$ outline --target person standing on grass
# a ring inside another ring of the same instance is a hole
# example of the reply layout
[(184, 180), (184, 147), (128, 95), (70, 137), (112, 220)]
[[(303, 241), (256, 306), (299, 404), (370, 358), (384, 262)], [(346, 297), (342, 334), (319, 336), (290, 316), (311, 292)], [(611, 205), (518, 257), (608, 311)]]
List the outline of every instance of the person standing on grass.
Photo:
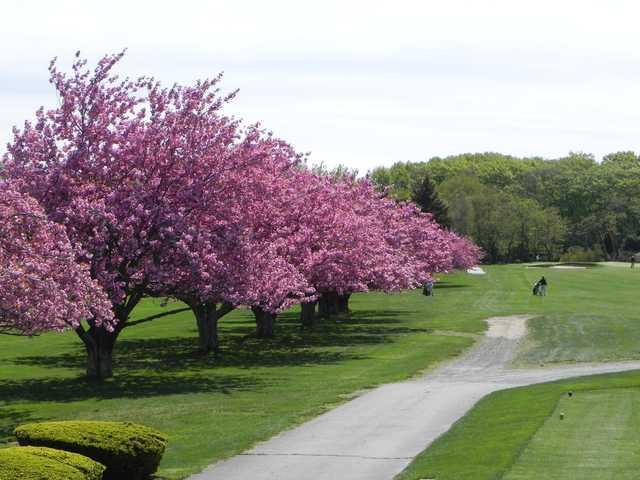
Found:
[(634, 269), (636, 258), (635, 260), (635, 255), (632, 255), (630, 261), (630, 268)]
[(544, 296), (546, 296), (547, 286), (547, 282), (544, 276), (538, 281), (538, 289), (539, 295)]
[(427, 296), (433, 296), (433, 288), (434, 284), (433, 280), (429, 280), (424, 286), (423, 290), (423, 294)]

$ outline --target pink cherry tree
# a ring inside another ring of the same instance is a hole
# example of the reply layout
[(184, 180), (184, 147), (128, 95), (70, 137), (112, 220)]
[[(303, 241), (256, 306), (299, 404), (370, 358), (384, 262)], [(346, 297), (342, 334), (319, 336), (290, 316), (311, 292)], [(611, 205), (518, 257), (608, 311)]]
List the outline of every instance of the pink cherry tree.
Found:
[(453, 269), (465, 270), (473, 267), (479, 264), (485, 254), (480, 247), (467, 238), (459, 235), (454, 232), (449, 231), (448, 234), (453, 256), (452, 260), (453, 264)]
[[(33, 123), (27, 121), (21, 130), (17, 130), (5, 156), (3, 176), (21, 180), (21, 189), (39, 201), (49, 219), (64, 226), (80, 262), (88, 264), (91, 277), (100, 284), (110, 299), (115, 322), (111, 330), (95, 319), (89, 319), (89, 329), (76, 329), (88, 352), (88, 374), (100, 378), (112, 376), (112, 352), (119, 333), (126, 327), (131, 312), (145, 295), (166, 289), (162, 285), (176, 272), (176, 263), (166, 259), (181, 258), (180, 249), (190, 244), (189, 236), (201, 215), (215, 207), (214, 198), (223, 199), (237, 182), (237, 173), (263, 157), (252, 148), (257, 131), (240, 132), (237, 121), (222, 115), (221, 108), (232, 96), (222, 97), (217, 90), (218, 78), (197, 82), (194, 86), (163, 88), (151, 78), (121, 79), (111, 73), (121, 56), (105, 56), (93, 71), (88, 69), (84, 60), (76, 59), (70, 75), (60, 72), (53, 61), (50, 67), (51, 81), (60, 99), (60, 106), (49, 111), (39, 110)], [(221, 234), (221, 241), (233, 242), (233, 235), (227, 230)], [(216, 258), (205, 258), (204, 263), (215, 264)], [(228, 222), (229, 215), (224, 214), (219, 221)], [(179, 268), (194, 268), (186, 263)]]
[(413, 205), (397, 203), (380, 195), (368, 181), (346, 176), (338, 178), (301, 171), (294, 183), (298, 186), (297, 194), (289, 195), (289, 209), (284, 211), (280, 230), (286, 234), (287, 257), (302, 273), (309, 285), (309, 292), (302, 304), (302, 324), (312, 325), (315, 315), (315, 308), (319, 303), (320, 315), (325, 316), (348, 309), (349, 295), (374, 289), (389, 292), (415, 287), (428, 278), (429, 272), (442, 271), (451, 268), (451, 254), (445, 233), (428, 215), (422, 214)]
[(80, 328), (82, 321), (91, 318), (97, 324), (111, 330), (113, 317), (108, 298), (98, 283), (90, 277), (88, 266), (77, 263), (74, 252), (63, 227), (48, 220), (43, 210), (34, 199), (20, 193), (9, 184), (0, 183), (0, 332), (33, 335), (41, 332)]
[(131, 312), (145, 295), (171, 296), (184, 301), (195, 312), (202, 351), (215, 351), (218, 346), (217, 324), (222, 316), (241, 305), (252, 309), (256, 317), (258, 335), (270, 337), (277, 314), (300, 300), (307, 313), (319, 298), (325, 315), (339, 302), (346, 309), (350, 293), (374, 289), (393, 291), (417, 286), (433, 273), (473, 259), (473, 248), (458, 241), (465, 250), (454, 262), (450, 236), (411, 204), (398, 204), (378, 194), (370, 183), (343, 174), (338, 178), (316, 175), (301, 167), (300, 158), (289, 145), (256, 126), (242, 129), (238, 121), (223, 115), (222, 108), (234, 95), (222, 96), (218, 90), (219, 78), (164, 89), (153, 78), (120, 79), (111, 72), (123, 54), (104, 57), (92, 71), (78, 57), (69, 75), (59, 71), (54, 60), (50, 67), (51, 80), (61, 101), (57, 109), (37, 111), (35, 120), (14, 131), (14, 139), (5, 155), (2, 174), (43, 207), (43, 219), (63, 226), (76, 259), (109, 299), (113, 321), (107, 324), (100, 308), (86, 319), (88, 328), (76, 321), (73, 327), (86, 346), (88, 375), (103, 378), (112, 375), (112, 354), (118, 335), (128, 325)]
[(399, 203), (378, 193), (368, 181), (361, 181), (358, 189), (362, 207), (360, 212), (366, 212), (369, 227), (378, 243), (375, 250), (377, 256), (372, 268), (366, 290), (381, 290), (387, 292), (396, 292), (417, 287), (430, 279), (433, 273), (451, 270), (452, 254), (447, 234), (433, 219), (431, 215), (420, 212), (416, 205), (410, 202)]
[(302, 296), (306, 285), (302, 276), (281, 254), (281, 237), (273, 233), (279, 231), (275, 221), (281, 210), (286, 207), (287, 181), (297, 170), (299, 157), (287, 144), (265, 132), (254, 128), (241, 144), (234, 147), (233, 155), (245, 157), (224, 179), (217, 195), (203, 195), (199, 216), (191, 218), (188, 230), (169, 257), (163, 261), (167, 275), (151, 288), (159, 295), (172, 296), (188, 304), (193, 310), (197, 320), (201, 350), (205, 353), (218, 350), (217, 323), (223, 316), (239, 306), (250, 307), (256, 316), (256, 332), (258, 336), (272, 336), (275, 317)]

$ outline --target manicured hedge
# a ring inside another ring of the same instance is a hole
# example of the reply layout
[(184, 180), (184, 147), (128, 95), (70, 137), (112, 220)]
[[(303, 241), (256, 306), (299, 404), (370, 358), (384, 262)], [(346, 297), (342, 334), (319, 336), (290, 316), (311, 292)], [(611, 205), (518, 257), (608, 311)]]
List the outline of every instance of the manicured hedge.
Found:
[(12, 447), (0, 449), (0, 480), (101, 480), (106, 467), (82, 455), (44, 447)]
[(46, 446), (77, 453), (91, 458), (107, 467), (104, 477), (105, 480), (143, 480), (156, 471), (165, 449), (167, 441), (166, 436), (155, 430), (141, 425), (125, 422), (62, 421), (26, 424), (15, 429), (14, 433), (20, 445)]

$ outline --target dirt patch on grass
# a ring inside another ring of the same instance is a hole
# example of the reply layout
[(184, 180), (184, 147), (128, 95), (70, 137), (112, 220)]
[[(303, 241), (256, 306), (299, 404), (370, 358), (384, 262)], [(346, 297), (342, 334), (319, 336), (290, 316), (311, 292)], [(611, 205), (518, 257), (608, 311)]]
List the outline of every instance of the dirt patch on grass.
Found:
[(520, 339), (526, 336), (527, 330), (526, 321), (534, 317), (530, 315), (513, 315), (515, 316), (501, 317), (493, 317), (488, 319), (487, 322), (489, 326), (486, 336), (492, 338), (496, 338), (501, 337), (514, 340)]

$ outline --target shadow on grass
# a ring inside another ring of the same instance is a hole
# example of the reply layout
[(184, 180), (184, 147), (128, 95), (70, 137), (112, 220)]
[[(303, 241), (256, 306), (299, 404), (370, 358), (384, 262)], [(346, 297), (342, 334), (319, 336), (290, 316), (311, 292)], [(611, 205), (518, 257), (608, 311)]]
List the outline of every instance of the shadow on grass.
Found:
[(229, 394), (235, 391), (244, 391), (256, 388), (260, 385), (259, 379), (253, 376), (223, 375), (182, 375), (117, 373), (115, 377), (103, 382), (96, 382), (90, 381), (83, 377), (65, 378), (47, 378), (0, 381), (0, 390), (4, 401), (35, 401), (39, 402), (48, 401), (60, 402), (77, 401), (93, 398), (105, 399), (124, 398), (135, 398), (175, 394), (217, 392)]
[(455, 284), (448, 282), (444, 281), (440, 281), (434, 284), (434, 286), (435, 290), (436, 289), (459, 288), (469, 288), (470, 286), (471, 285), (461, 284)]
[[(348, 352), (330, 352), (303, 348), (309, 346), (318, 346), (317, 341), (307, 346), (296, 338), (283, 334), (273, 339), (249, 339), (242, 341), (237, 335), (233, 338), (225, 338), (221, 345), (221, 352), (215, 355), (203, 356), (197, 352), (197, 338), (174, 337), (161, 339), (123, 339), (117, 343), (114, 352), (114, 365), (130, 373), (143, 372), (165, 373), (169, 372), (196, 373), (223, 367), (237, 367), (244, 368), (289, 366), (319, 364), (331, 364), (356, 357)], [(83, 370), (85, 366), (85, 356), (79, 347), (78, 352), (72, 354), (19, 357), (13, 360), (14, 364)]]
[[(402, 323), (406, 323), (406, 316), (418, 313), (410, 310), (387, 310), (383, 311), (373, 310), (361, 310), (351, 311), (348, 316), (342, 315), (332, 317), (329, 319), (319, 319), (317, 327), (344, 329), (344, 325), (353, 325), (357, 324), (368, 325), (372, 325)], [(287, 312), (280, 314), (277, 318), (278, 325), (288, 325), (296, 328), (300, 327), (300, 321), (299, 312)], [(232, 324), (241, 324), (251, 326), (252, 329), (255, 325), (254, 317), (238, 320), (234, 320)]]
[[(254, 326), (251, 317), (237, 319), (221, 327), (221, 350), (219, 354), (206, 357), (197, 354), (197, 340), (195, 331), (184, 333), (191, 336), (162, 338), (131, 338), (132, 333), (126, 335), (117, 342), (114, 353), (115, 377), (103, 383), (92, 383), (81, 377), (57, 379), (53, 378), (16, 380), (0, 380), (0, 399), (4, 401), (77, 401), (92, 398), (102, 399), (143, 397), (176, 394), (213, 392), (229, 393), (259, 388), (263, 385), (258, 374), (250, 369), (269, 367), (326, 365), (367, 358), (352, 347), (393, 342), (395, 336), (432, 331), (424, 328), (411, 328), (400, 324), (410, 311), (354, 311), (350, 316), (321, 321), (311, 330), (302, 330), (297, 313), (289, 312), (278, 317), (276, 338), (258, 339), (253, 336)], [(69, 369), (81, 373), (85, 368), (85, 355), (79, 343), (77, 351), (72, 353), (17, 357), (7, 361), (19, 366), (37, 366)], [(235, 368), (235, 371), (225, 370), (225, 367)]]
[[(257, 376), (221, 375), (188, 375), (144, 374), (117, 373), (115, 378), (100, 383), (90, 381), (83, 377), (67, 378), (49, 378), (0, 381), (0, 399), (7, 402), (57, 402), (61, 403), (97, 399), (101, 400), (182, 394), (189, 393), (214, 393), (231, 394), (235, 392), (253, 390), (260, 387), (261, 383)], [(14, 440), (12, 435), (15, 427), (21, 424), (41, 420), (24, 412), (8, 407), (0, 407), (0, 445)]]
[(21, 424), (33, 421), (37, 421), (37, 419), (33, 417), (27, 412), (25, 412), (8, 407), (0, 407), (0, 444), (6, 443), (13, 440), (13, 431), (15, 427)]

